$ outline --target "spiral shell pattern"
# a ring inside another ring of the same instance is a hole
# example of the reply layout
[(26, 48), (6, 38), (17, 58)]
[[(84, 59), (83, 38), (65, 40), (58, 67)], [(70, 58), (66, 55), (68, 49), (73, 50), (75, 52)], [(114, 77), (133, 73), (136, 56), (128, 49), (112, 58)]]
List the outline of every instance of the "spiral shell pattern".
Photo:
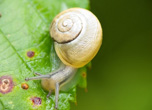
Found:
[(74, 12), (76, 13), (72, 12), (69, 12), (65, 13), (64, 11), (64, 15), (62, 15), (63, 13), (63, 12), (61, 13), (57, 16), (56, 17), (53, 21), (51, 27), (51, 35), (54, 40), (59, 43), (64, 43), (69, 42), (73, 40), (80, 34), (83, 27), (82, 26), (82, 22), (78, 14), (79, 13)]
[(102, 29), (100, 23), (93, 13), (90, 12), (90, 11), (80, 8), (72, 8), (62, 12), (54, 18), (54, 19), (51, 25), (50, 32), (51, 36), (55, 41), (54, 43), (56, 52), (61, 61), (66, 65), (67, 65), (71, 66), (75, 68), (79, 68), (85, 65), (91, 61), (95, 56), (99, 50), (102, 42)]

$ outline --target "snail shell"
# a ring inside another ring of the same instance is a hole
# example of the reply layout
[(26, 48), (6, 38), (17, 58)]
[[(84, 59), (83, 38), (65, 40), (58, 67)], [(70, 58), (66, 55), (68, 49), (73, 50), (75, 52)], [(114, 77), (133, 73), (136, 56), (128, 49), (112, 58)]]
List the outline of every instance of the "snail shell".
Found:
[(98, 52), (102, 42), (102, 29), (100, 23), (93, 13), (85, 9), (79, 8), (72, 8), (67, 10), (66, 10), (57, 15), (52, 22), (50, 30), (51, 37), (55, 40), (55, 49), (58, 56), (65, 65), (67, 65), (77, 68), (81, 67), (85, 65), (91, 61), (97, 53)]

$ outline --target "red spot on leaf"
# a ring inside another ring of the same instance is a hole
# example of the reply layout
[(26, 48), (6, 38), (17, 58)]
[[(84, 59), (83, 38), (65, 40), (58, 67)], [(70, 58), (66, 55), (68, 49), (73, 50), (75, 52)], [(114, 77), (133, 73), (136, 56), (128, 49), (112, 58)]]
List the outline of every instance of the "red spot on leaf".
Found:
[(78, 105), (76, 100), (75, 103), (76, 107)]
[(25, 83), (21, 84), (22, 89), (23, 89), (27, 90), (29, 87), (29, 85)]
[(89, 89), (85, 88), (85, 92), (88, 92), (88, 90)]
[(40, 106), (42, 102), (41, 98), (37, 97), (33, 97), (29, 100), (31, 100), (34, 106)]
[(86, 72), (83, 72), (82, 75), (83, 78), (86, 78)]
[(4, 76), (0, 77), (0, 93), (5, 94), (11, 92), (14, 86), (14, 84), (11, 76)]
[(28, 51), (27, 54), (28, 57), (30, 58), (34, 57), (35, 53), (34, 51)]

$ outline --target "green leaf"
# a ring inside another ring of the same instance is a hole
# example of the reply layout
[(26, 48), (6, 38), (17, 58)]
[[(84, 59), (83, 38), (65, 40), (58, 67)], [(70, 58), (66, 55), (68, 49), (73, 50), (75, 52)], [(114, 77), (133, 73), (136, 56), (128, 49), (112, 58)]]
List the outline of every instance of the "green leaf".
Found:
[[(68, 8), (75, 7), (90, 8), (88, 7), (89, 1), (87, 0), (29, 0), (0, 0), (0, 60), (0, 87), (4, 89), (2, 85), (4, 84), (2, 82), (5, 78), (7, 81), (11, 81), (13, 86), (9, 86), (9, 91), (5, 92), (0, 91), (0, 110), (31, 110), (35, 109), (42, 110), (54, 110), (54, 98), (55, 100), (54, 94), (48, 99), (46, 98), (47, 92), (42, 89), (41, 84), (39, 80), (33, 81), (25, 82), (24, 78), (34, 76), (33, 73), (37, 72), (43, 74), (47, 74), (54, 70), (58, 68), (60, 64), (60, 61), (55, 52), (53, 47), (53, 43), (50, 37), (49, 32), (49, 27), (52, 20), (59, 12)], [(70, 110), (70, 105), (69, 101), (76, 101), (75, 97), (76, 97), (76, 86), (77, 84), (82, 87), (86, 88), (86, 77), (84, 77), (84, 73), (86, 73), (86, 68), (84, 67), (79, 70), (71, 84), (71, 89), (68, 91), (60, 91), (59, 100), (59, 110)], [(29, 85), (28, 89), (23, 89), (22, 84)], [(33, 101), (37, 101), (37, 105), (34, 105)]]

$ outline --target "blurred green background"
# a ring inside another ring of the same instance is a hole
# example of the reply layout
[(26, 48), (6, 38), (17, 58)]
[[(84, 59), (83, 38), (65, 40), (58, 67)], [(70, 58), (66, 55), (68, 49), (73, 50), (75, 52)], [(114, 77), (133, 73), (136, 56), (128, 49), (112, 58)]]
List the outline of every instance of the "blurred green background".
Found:
[(88, 91), (89, 92), (85, 93), (84, 89), (80, 88), (77, 89), (77, 106), (74, 104), (72, 104), (71, 110), (152, 110), (152, 0), (91, 0), (90, 3), (91, 10), (99, 19), (102, 25), (103, 29), (103, 43), (101, 48), (99, 52), (92, 62), (92, 69), (88, 70), (88, 74), (87, 78), (88, 82)]

